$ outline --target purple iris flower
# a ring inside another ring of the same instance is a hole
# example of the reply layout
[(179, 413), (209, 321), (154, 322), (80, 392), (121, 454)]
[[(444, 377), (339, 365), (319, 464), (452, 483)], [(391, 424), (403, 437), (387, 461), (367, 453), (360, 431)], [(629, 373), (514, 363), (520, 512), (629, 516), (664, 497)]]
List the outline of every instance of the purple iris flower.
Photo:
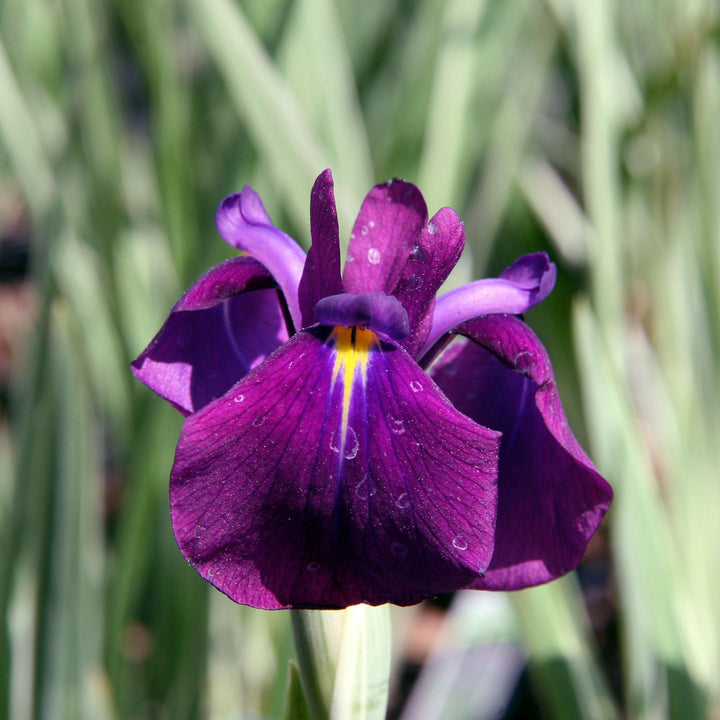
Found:
[(249, 187), (224, 199), (216, 215), (221, 237), (243, 253), (209, 270), (180, 299), (156, 337), (132, 365), (136, 376), (186, 416), (169, 483), (174, 534), (182, 552), (200, 574), (236, 602), (269, 609), (293, 607), (339, 608), (358, 603), (408, 605), (434, 595), (463, 588), (513, 590), (550, 581), (574, 568), (611, 502), (612, 491), (575, 440), (560, 402), (547, 352), (520, 316), (552, 291), (557, 270), (544, 253), (525, 255), (495, 279), (479, 280), (435, 298), (464, 248), (464, 227), (454, 211), (443, 207), (429, 221), (423, 196), (413, 184), (398, 180), (374, 187), (365, 198), (352, 232), (342, 275), (332, 176), (325, 170), (313, 186), (310, 209), (312, 246), (308, 254), (272, 223), (258, 195)]

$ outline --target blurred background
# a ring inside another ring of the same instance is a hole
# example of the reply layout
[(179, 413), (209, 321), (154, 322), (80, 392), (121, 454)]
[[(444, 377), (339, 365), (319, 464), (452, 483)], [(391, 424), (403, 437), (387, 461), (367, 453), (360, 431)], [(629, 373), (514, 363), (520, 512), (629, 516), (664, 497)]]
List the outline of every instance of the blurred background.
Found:
[(545, 249), (560, 268), (556, 291), (526, 318), (551, 352), (563, 401), (575, 432), (617, 492), (614, 506), (578, 573), (548, 586), (515, 594), (468, 593), (393, 612), (394, 666), (389, 717), (405, 720), (720, 718), (720, 96), (720, 7), (715, 0), (363, 0), (4, 0), (0, 5), (0, 717), (12, 719), (280, 719), (292, 646), (288, 615), (238, 607), (205, 584), (179, 555), (170, 529), (166, 486), (182, 417), (132, 378), (127, 365), (151, 339), (182, 290), (206, 269), (233, 253), (215, 234), (214, 211), (222, 197), (250, 182), (261, 194), (275, 223), (307, 246), (310, 187), (322, 169), (333, 168), (344, 241), (364, 193), (376, 182), (402, 176), (420, 186), (431, 212), (451, 204), (465, 220), (468, 251), (453, 282), (495, 274), (521, 253)]

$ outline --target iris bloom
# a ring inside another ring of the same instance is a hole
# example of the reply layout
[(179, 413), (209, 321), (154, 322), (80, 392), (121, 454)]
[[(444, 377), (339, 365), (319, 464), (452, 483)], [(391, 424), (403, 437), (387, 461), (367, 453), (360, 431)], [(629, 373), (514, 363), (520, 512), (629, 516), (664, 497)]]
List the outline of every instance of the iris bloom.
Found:
[(332, 176), (327, 170), (315, 181), (310, 206), (312, 246), (308, 254), (273, 225), (258, 195), (249, 187), (223, 200), (216, 215), (220, 235), (243, 253), (209, 270), (178, 301), (161, 330), (132, 366), (136, 376), (186, 415), (171, 475), (170, 500), (174, 532), (181, 551), (202, 576), (237, 602), (268, 609), (291, 607), (339, 608), (358, 603), (408, 605), (434, 595), (464, 588), (511, 590), (547, 582), (575, 568), (609, 505), (613, 494), (572, 435), (558, 396), (547, 352), (520, 316), (552, 291), (556, 269), (544, 253), (523, 256), (495, 279), (480, 280), (434, 297), (460, 256), (464, 242), (463, 225), (454, 211), (444, 207), (428, 221), (426, 205), (416, 186), (399, 180), (374, 187), (365, 198), (354, 226), (342, 275)]

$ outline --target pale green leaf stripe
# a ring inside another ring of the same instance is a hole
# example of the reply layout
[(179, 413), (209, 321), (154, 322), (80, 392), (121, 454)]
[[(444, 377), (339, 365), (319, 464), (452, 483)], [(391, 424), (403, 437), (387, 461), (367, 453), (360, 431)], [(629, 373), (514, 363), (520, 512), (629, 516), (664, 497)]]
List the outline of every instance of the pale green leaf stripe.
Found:
[(570, 575), (544, 586), (511, 594), (522, 632), (522, 638), (528, 653), (530, 668), (539, 695), (543, 698), (545, 706), (552, 709), (552, 717), (558, 720), (613, 720), (620, 716), (594, 657), (594, 650), (581, 593), (574, 576)]
[(478, 42), (477, 33), (485, 14), (487, 2), (474, 0), (454, 0), (446, 5), (442, 28), (443, 40), (438, 55), (426, 128), (425, 140), (419, 174), (419, 183), (430, 207), (448, 206), (457, 207), (462, 199), (460, 190), (467, 171), (467, 136), (472, 127), (471, 100), (476, 90), (475, 62)]
[(283, 193), (294, 220), (299, 227), (307, 226), (310, 189), (316, 176), (329, 165), (329, 157), (309, 128), (293, 94), (249, 25), (239, 6), (229, 0), (191, 0), (190, 4), (208, 52), (215, 61), (224, 78), (240, 116), (246, 125), (258, 148), (270, 166), (274, 181)]
[[(671, 534), (669, 519), (662, 502), (649, 457), (640, 436), (627, 391), (608, 351), (609, 343), (586, 301), (575, 305), (573, 320), (589, 429), (596, 460), (601, 471), (613, 481), (616, 495), (613, 506), (613, 546), (625, 623), (628, 702), (632, 717), (648, 717), (657, 712), (663, 712), (670, 701), (686, 706), (684, 718), (703, 717), (696, 705), (699, 691), (698, 680), (701, 675), (698, 658), (689, 653), (679, 603), (683, 596), (684, 580)], [(612, 346), (623, 347), (618, 337)]]
[(384, 720), (386, 713), (390, 667), (391, 641), (389, 606), (372, 607), (361, 604), (345, 609), (345, 618), (330, 715), (330, 720)]
[[(372, 184), (372, 168), (368, 143), (347, 48), (335, 5), (331, 0), (302, 0), (293, 4), (290, 19), (278, 56), (278, 61), (288, 81), (294, 89), (304, 115), (313, 126), (331, 156), (341, 220), (354, 216), (364, 195)], [(351, 228), (341, 228), (341, 242), (347, 240)]]
[(340, 648), (346, 611), (291, 610), (292, 629), (301, 677), (307, 703), (315, 720), (328, 720), (332, 701), (333, 687)]
[(0, 40), (0, 133), (29, 205), (37, 217), (44, 217), (50, 209), (55, 197), (53, 173), (45, 155), (30, 110), (27, 106), (20, 88), (15, 77), (1, 39)]

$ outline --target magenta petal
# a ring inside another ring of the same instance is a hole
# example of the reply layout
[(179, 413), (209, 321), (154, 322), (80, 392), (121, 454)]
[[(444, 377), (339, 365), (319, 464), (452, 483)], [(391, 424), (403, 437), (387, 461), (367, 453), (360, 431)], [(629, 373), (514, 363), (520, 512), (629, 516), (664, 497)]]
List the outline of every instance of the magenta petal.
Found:
[(289, 607), (343, 607), (360, 602), (410, 604), (429, 596), (468, 585), (481, 574), (492, 556), (495, 516), (498, 433), (480, 427), (456, 411), (406, 353), (394, 345), (378, 341), (370, 331), (340, 329), (299, 333), (233, 388), (230, 393), (186, 420), (171, 477), (170, 496), (174, 530), (181, 550), (201, 575), (235, 601), (266, 609)]
[(135, 376), (186, 415), (196, 411), (212, 400), (222, 395), (236, 382), (286, 340), (288, 336), (273, 279), (264, 267), (250, 257), (238, 257), (226, 261), (208, 271), (178, 301), (161, 329), (148, 346), (131, 365)]
[(312, 191), (310, 208), (312, 245), (308, 253), (299, 287), (299, 301), (303, 319), (303, 328), (315, 323), (313, 310), (317, 302), (326, 297), (342, 293), (341, 265), (338, 224), (331, 170), (326, 170), (317, 178)]
[(478, 280), (455, 289), (438, 298), (435, 304), (431, 330), (418, 357), (425, 355), (441, 337), (462, 323), (484, 315), (495, 314), (522, 314), (543, 300), (553, 289), (556, 277), (556, 268), (545, 253), (535, 253), (520, 258), (502, 273), (500, 278)]
[(346, 293), (357, 293), (381, 291), (391, 294), (395, 289), (416, 242), (417, 237), (427, 220), (427, 208), (421, 193), (413, 184), (398, 179), (391, 182), (375, 186), (364, 199), (351, 234), (347, 259), (344, 270), (344, 284)]
[(283, 294), (296, 329), (300, 328), (302, 318), (298, 300), (298, 288), (305, 261), (305, 253), (294, 240), (273, 225), (258, 195), (247, 184), (242, 191), (226, 197), (221, 203), (216, 213), (216, 222), (218, 230), (223, 239), (234, 247), (252, 256), (268, 270), (275, 279)]
[(400, 300), (407, 311), (411, 330), (409, 335), (399, 344), (412, 356), (416, 356), (424, 345), (431, 328), (434, 307), (435, 295), (458, 261), (464, 247), (464, 228), (461, 220), (452, 208), (441, 208), (421, 231), (401, 277), (393, 294)]
[(577, 566), (592, 535), (600, 523), (611, 502), (612, 490), (606, 481), (599, 475), (571, 432), (558, 395), (548, 355), (536, 336), (518, 317), (497, 315), (483, 317), (461, 326), (458, 331), (470, 338), (460, 350), (452, 344), (431, 371), (434, 379), (459, 410), (481, 424), (503, 431), (500, 457), (498, 513), (494, 556), (485, 577), (471, 582), (470, 587), (478, 589), (513, 590), (550, 581)]

